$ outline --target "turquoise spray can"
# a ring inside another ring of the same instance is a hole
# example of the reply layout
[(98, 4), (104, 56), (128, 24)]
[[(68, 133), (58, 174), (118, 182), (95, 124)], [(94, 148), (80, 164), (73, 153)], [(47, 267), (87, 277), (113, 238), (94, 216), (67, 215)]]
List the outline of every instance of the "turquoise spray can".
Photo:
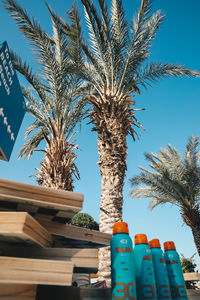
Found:
[(129, 232), (127, 223), (123, 222), (116, 222), (113, 227), (113, 236), (111, 240), (111, 284), (112, 300), (121, 299), (137, 299), (136, 294), (136, 287), (134, 266), (133, 259), (133, 250), (132, 241), (129, 236)]
[(135, 246), (133, 250), (133, 255), (135, 268), (136, 278), (137, 294), (138, 300), (150, 299), (153, 300), (157, 299), (156, 285), (153, 266), (151, 250), (148, 244), (147, 236), (144, 234), (139, 234), (135, 235)]
[(156, 283), (157, 295), (159, 300), (164, 300), (169, 299), (167, 300), (172, 300), (171, 295), (169, 282), (167, 269), (164, 257), (164, 253), (161, 249), (160, 243), (158, 239), (154, 239), (149, 242), (149, 245), (152, 253), (152, 257), (154, 269)]
[(170, 285), (171, 293), (173, 299), (176, 300), (188, 300), (185, 283), (179, 255), (176, 250), (176, 249), (175, 245), (173, 241), (169, 241), (164, 243), (165, 257)]

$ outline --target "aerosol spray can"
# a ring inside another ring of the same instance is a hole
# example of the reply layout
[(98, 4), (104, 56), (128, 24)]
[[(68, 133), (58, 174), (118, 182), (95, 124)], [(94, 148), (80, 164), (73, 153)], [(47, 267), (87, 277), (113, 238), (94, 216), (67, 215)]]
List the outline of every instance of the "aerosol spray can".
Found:
[(135, 246), (133, 250), (133, 255), (135, 268), (136, 278), (137, 294), (138, 300), (150, 299), (157, 300), (156, 284), (155, 279), (152, 258), (152, 254), (150, 248), (148, 244), (147, 236), (144, 234), (138, 234), (136, 235), (135, 236)]
[(184, 278), (179, 255), (176, 250), (176, 249), (175, 245), (173, 241), (168, 241), (164, 243), (165, 257), (170, 285), (171, 293), (172, 298), (175, 300), (186, 300), (188, 299), (186, 289)]
[(111, 274), (112, 288), (111, 286), (112, 294), (112, 300), (121, 299), (137, 299), (136, 294), (136, 289), (135, 274), (133, 258), (133, 252), (132, 241), (130, 237), (127, 223), (123, 222), (116, 222), (113, 227), (113, 236), (111, 240)]
[(154, 271), (155, 275), (156, 285), (158, 300), (172, 300), (171, 295), (169, 282), (166, 264), (163, 251), (162, 252), (159, 240), (160, 239), (154, 239), (149, 242), (150, 249), (151, 248)]

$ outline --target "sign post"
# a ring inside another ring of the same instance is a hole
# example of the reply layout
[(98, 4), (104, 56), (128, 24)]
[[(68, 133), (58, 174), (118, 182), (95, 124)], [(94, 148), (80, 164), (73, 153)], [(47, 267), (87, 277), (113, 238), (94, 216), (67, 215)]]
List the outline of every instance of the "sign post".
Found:
[(18, 133), (25, 113), (25, 103), (14, 66), (13, 62), (12, 62), (8, 47), (6, 40), (4, 43), (0, 45), (0, 159), (4, 160), (9, 161), (16, 139)]

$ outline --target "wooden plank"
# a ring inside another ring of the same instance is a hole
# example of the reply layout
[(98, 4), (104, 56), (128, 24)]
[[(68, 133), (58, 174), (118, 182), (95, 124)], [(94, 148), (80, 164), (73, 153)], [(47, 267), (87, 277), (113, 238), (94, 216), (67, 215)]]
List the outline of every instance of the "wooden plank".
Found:
[(69, 225), (71, 224), (61, 224), (49, 221), (49, 220), (40, 219), (39, 217), (36, 217), (40, 224), (59, 241), (63, 246), (63, 247), (78, 248), (97, 248), (105, 246), (110, 245), (110, 241), (112, 236), (111, 234), (101, 233), (103, 232), (88, 229), (80, 227)]
[(72, 281), (73, 267), (73, 263), (69, 262), (50, 260), (32, 259), (20, 258), (9, 257), (3, 256), (5, 257), (0, 257), (0, 283), (28, 284), (37, 284), (60, 285), (71, 285)]
[(33, 218), (29, 214), (25, 212), (0, 212), (0, 241), (7, 242), (18, 243), (22, 243), (35, 244), (44, 247), (49, 247), (53, 244), (53, 239), (46, 229), (45, 229)]
[(0, 210), (7, 210), (24, 211), (29, 212), (33, 215), (38, 215), (36, 214), (44, 215), (52, 220), (59, 221), (63, 223), (65, 220), (65, 223), (70, 219), (78, 212), (82, 209), (83, 201), (83, 194), (68, 191), (52, 189), (25, 183), (16, 182), (0, 178)]
[(18, 285), (12, 284), (0, 284), (0, 300), (35, 300), (36, 295), (37, 285), (26, 285), (16, 284)]
[(70, 249), (60, 248), (30, 248), (28, 249), (24, 247), (6, 247), (0, 246), (0, 256), (9, 256), (29, 258), (45, 259), (56, 260), (67, 261), (71, 261), (74, 265), (74, 272), (77, 273), (88, 273), (88, 274), (97, 272), (98, 264), (98, 249), (76, 249), (68, 248)]
[(184, 279), (186, 281), (199, 281), (200, 279), (200, 274), (196, 272), (193, 272), (189, 273), (183, 273)]

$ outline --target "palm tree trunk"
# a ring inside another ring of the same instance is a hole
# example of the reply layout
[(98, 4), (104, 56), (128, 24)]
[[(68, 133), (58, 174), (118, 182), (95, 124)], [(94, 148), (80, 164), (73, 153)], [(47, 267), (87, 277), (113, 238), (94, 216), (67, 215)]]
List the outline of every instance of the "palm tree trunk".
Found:
[[(126, 134), (123, 123), (117, 116), (114, 118), (109, 118), (100, 130), (98, 130), (98, 139), (99, 165), (102, 178), (101, 189), (101, 194), (100, 201), (101, 199), (100, 216), (100, 231), (106, 233), (112, 233), (114, 223), (122, 220), (123, 195), (122, 194), (126, 169), (127, 169), (126, 162), (127, 151)], [(99, 250), (99, 266), (98, 270), (99, 280), (106, 280), (107, 286), (110, 286), (110, 247), (106, 247)]]
[(183, 210), (182, 217), (185, 223), (191, 228), (196, 248), (199, 255), (200, 257), (200, 218), (199, 205), (187, 208), (184, 208)]
[(192, 230), (194, 241), (197, 251), (200, 257), (200, 226), (195, 226), (197, 227), (193, 227)]
[(40, 162), (42, 169), (35, 168), (39, 172), (35, 176), (38, 184), (43, 186), (57, 189), (61, 189), (71, 191), (73, 191), (73, 185), (74, 177), (79, 178), (79, 173), (77, 168), (74, 162), (77, 156), (74, 152), (74, 149), (79, 149), (75, 145), (65, 140), (65, 136), (64, 133), (61, 137), (53, 138), (46, 137), (47, 147), (43, 150), (44, 154), (44, 161)]

